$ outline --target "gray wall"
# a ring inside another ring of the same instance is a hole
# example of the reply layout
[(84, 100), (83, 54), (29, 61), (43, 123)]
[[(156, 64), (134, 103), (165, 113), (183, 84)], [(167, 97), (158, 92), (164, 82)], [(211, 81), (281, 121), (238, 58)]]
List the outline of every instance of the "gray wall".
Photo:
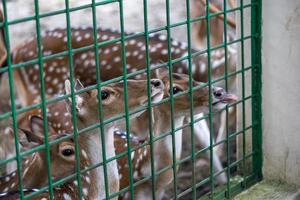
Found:
[(264, 164), (264, 177), (267, 179), (279, 179), (291, 183), (300, 185), (300, 0), (294, 0), (284, 1), (280, 0), (263, 0), (263, 97), (263, 114)]

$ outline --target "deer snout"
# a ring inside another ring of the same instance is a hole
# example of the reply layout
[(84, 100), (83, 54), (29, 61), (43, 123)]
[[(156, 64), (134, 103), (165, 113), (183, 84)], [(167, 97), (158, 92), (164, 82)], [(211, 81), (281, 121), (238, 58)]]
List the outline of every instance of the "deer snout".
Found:
[(162, 81), (158, 79), (152, 79), (151, 82), (152, 87), (160, 89), (163, 89), (163, 85), (164, 86)]
[(224, 103), (228, 103), (234, 101), (235, 101), (239, 98), (236, 95), (232, 94), (226, 92), (225, 89), (224, 89), (220, 87), (213, 87), (212, 89), (214, 100), (215, 98), (215, 103), (221, 102)]
[(213, 93), (214, 97), (218, 99), (222, 99), (223, 96), (227, 94), (225, 90), (223, 88), (219, 87), (213, 87)]
[(150, 84), (151, 82), (151, 92), (152, 102), (156, 103), (157, 102), (161, 101), (163, 98), (164, 82), (159, 79), (151, 79)]

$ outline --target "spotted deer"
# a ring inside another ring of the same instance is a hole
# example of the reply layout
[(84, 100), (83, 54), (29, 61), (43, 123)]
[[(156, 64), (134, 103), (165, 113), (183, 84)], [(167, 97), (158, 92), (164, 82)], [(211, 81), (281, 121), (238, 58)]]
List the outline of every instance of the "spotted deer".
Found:
[[(40, 188), (44, 186), (48, 183), (47, 167), (47, 161), (46, 152), (42, 149), (28, 156), (22, 160), (21, 170), (23, 188), (30, 189)], [(58, 180), (71, 174), (75, 172), (75, 152), (74, 143), (72, 139), (68, 139), (56, 144), (51, 145), (50, 149), (51, 167), (52, 176), (53, 180)], [(43, 120), (35, 115), (30, 118), (30, 130), (20, 129), (18, 130), (18, 134), (20, 138), (20, 144), (25, 148), (31, 148), (40, 145), (44, 145), (44, 139)], [(13, 172), (7, 175), (0, 178), (0, 193), (6, 193), (18, 190), (18, 175), (17, 171), (13, 171)], [(51, 126), (48, 127), (49, 132), (49, 136), (48, 141), (51, 142), (67, 135), (61, 134), (57, 134)], [(82, 164), (88, 162), (85, 158), (81, 156), (81, 160)], [(12, 132), (12, 128), (8, 131)]]
[[(146, 49), (144, 36), (138, 36), (125, 41), (126, 54), (122, 55), (121, 47), (121, 43), (117, 41), (106, 45), (99, 46), (99, 62), (101, 73), (100, 79), (104, 81), (123, 75), (122, 60), (123, 55), (126, 59), (126, 66), (127, 72), (132, 73), (145, 69), (146, 63)], [(14, 75), (16, 86), (16, 90), (22, 105), (30, 105), (35, 100), (39, 100), (40, 92), (39, 64), (33, 64), (26, 67), (14, 70)], [(69, 76), (69, 62), (68, 55), (44, 60), (43, 66), (44, 68), (45, 91), (48, 98), (63, 92), (64, 82)], [(84, 85), (96, 84), (95, 52), (92, 48), (81, 52), (76, 52), (73, 56), (75, 77), (81, 80)], [(57, 29), (46, 31), (42, 34), (42, 52), (43, 56), (53, 55), (67, 50), (67, 39), (66, 29)], [(168, 61), (168, 41), (166, 35), (154, 33), (149, 36), (149, 47), (150, 66), (151, 68), (158, 64)], [(22, 63), (37, 58), (37, 46), (36, 37), (33, 37), (18, 46), (12, 53), (12, 60), (13, 64)], [(72, 43), (72, 48), (77, 49), (85, 46), (94, 44), (93, 29), (88, 27), (71, 28), (72, 35), (71, 39)], [(192, 57), (192, 73), (193, 77), (196, 81), (207, 82), (208, 78), (208, 63), (207, 53)], [(210, 52), (211, 60), (212, 80), (216, 79), (224, 75), (225, 69), (224, 47)], [(188, 56), (188, 44), (171, 39), (171, 44), (170, 53), (173, 60)], [(107, 42), (108, 40), (120, 38), (121, 33), (101, 28), (97, 30), (97, 42)], [(228, 45), (228, 73), (235, 72), (236, 51)], [(187, 74), (189, 68), (187, 58), (173, 64), (173, 72)], [(201, 144), (203, 138), (201, 133), (195, 128), (195, 133)], [(133, 77), (135, 79), (145, 79), (146, 75), (144, 72)], [(229, 84), (234, 84), (234, 78), (229, 78)], [(224, 81), (219, 81), (218, 85), (224, 85)], [(191, 53), (197, 53), (193, 49)]]
[[(219, 13), (224, 11), (224, 2), (226, 3), (227, 19), (227, 33), (226, 31), (227, 42), (230, 42), (236, 38), (236, 31), (235, 12), (228, 12), (228, 10), (235, 8), (237, 4), (235, 0), (230, 0), (226, 1), (220, 0), (209, 0), (209, 13)], [(210, 18), (210, 45), (213, 47), (219, 45), (225, 44), (225, 37), (224, 16), (225, 15), (221, 14)], [(205, 48), (207, 41), (206, 20), (201, 20), (193, 24), (193, 28), (192, 33), (194, 45), (197, 49), (201, 49)], [(226, 111), (222, 111), (219, 116), (215, 117), (216, 130), (216, 136), (215, 141), (218, 143), (226, 139)], [(206, 15), (206, 0), (193, 0), (192, 3), (193, 4), (191, 12), (191, 17), (196, 18)], [(228, 127), (231, 127), (235, 129), (236, 123), (236, 106), (231, 106), (233, 107), (229, 107), (228, 114)], [(215, 147), (218, 156), (224, 160), (226, 160), (226, 156), (224, 156), (224, 151), (225, 143), (221, 143)], [(236, 93), (236, 88), (235, 84), (228, 84), (227, 87), (228, 91)], [(206, 132), (210, 131), (203, 122), (203, 125), (195, 127), (198, 129), (201, 129)], [(233, 62), (227, 62), (229, 68), (235, 68), (236, 64), (236, 60)], [(204, 147), (209, 145), (209, 140), (203, 139), (204, 143), (203, 144)], [(228, 83), (236, 81), (236, 76), (232, 76)], [(231, 45), (231, 50), (236, 51), (237, 47), (236, 45)], [(208, 138), (208, 134), (201, 134), (205, 137)], [(226, 86), (223, 83), (222, 87)], [(232, 70), (228, 70), (229, 73)]]
[[(68, 55), (49, 59), (45, 59), (43, 64), (44, 68), (45, 91), (47, 96), (51, 96), (62, 93), (64, 88), (64, 81), (69, 77), (69, 62)], [(20, 87), (16, 87), (16, 91), (19, 96), (22, 105), (30, 105), (36, 97), (40, 96), (40, 89), (39, 64), (34, 64), (14, 71), (15, 82)], [(101, 73), (101, 80), (104, 81), (123, 75), (122, 60), (121, 42), (115, 42), (99, 47), (99, 57)], [(90, 85), (96, 83), (95, 53), (93, 48), (73, 54), (75, 77), (81, 80), (84, 85)], [(145, 69), (146, 63), (146, 49), (144, 36), (139, 36), (125, 41), (126, 55), (126, 64), (127, 72), (131, 73)], [(50, 31), (45, 31), (42, 35), (42, 48), (43, 56), (47, 56), (59, 53), (67, 50), (67, 38), (66, 29), (57, 29)], [(166, 36), (162, 34), (150, 34), (149, 43), (149, 54), (151, 67), (161, 63), (168, 61), (168, 41)], [(21, 63), (37, 58), (37, 45), (36, 38), (32, 37), (14, 49), (12, 53), (12, 61), (14, 64)], [(72, 48), (75, 49), (94, 44), (93, 28), (84, 27), (79, 28), (72, 28)], [(207, 53), (192, 58), (193, 65), (192, 68), (193, 77), (196, 81), (207, 82), (208, 78)], [(224, 56), (224, 49), (220, 48), (211, 52), (211, 63), (213, 80), (223, 75), (225, 70), (224, 65), (225, 61)], [(184, 57), (188, 55), (188, 47), (186, 43), (176, 41), (172, 39), (170, 52), (173, 59)], [(107, 42), (108, 40), (120, 38), (120, 33), (104, 29), (98, 29), (97, 42)], [(178, 73), (188, 73), (188, 63), (186, 59), (173, 64), (173, 72)], [(236, 69), (230, 64), (235, 61), (236, 51), (228, 46), (228, 59), (229, 73)], [(135, 79), (145, 79), (146, 75), (144, 72), (133, 77)], [(197, 52), (193, 50), (193, 53)]]
[[(90, 125), (99, 123), (99, 112), (97, 108), (98, 104), (98, 93), (97, 88), (93, 90), (76, 95), (77, 121), (77, 128), (80, 130), (89, 126)], [(116, 115), (124, 112), (125, 106), (123, 101), (124, 97), (123, 82), (117, 82), (102, 87), (100, 97), (102, 100), (103, 110), (102, 108), (104, 120), (116, 116)], [(70, 111), (71, 107), (70, 100), (67, 100), (67, 107), (65, 102), (58, 102), (49, 107), (47, 118), (58, 134), (70, 133), (73, 129)], [(99, 135), (97, 128), (79, 136), (80, 140), (84, 142), (85, 150), (85, 155), (90, 158), (90, 165), (94, 165), (102, 163), (102, 147), (101, 138)], [(143, 80), (128, 80), (127, 83), (129, 100), (128, 98), (128, 106), (130, 110), (136, 109), (148, 101), (147, 90), (147, 81)], [(93, 174), (93, 178), (92, 182), (94, 187), (93, 192), (87, 190), (88, 196), (90, 199), (99, 198), (105, 198), (104, 189), (104, 177), (102, 169), (99, 167), (91, 171)], [(114, 157), (115, 153), (113, 143), (113, 131), (118, 121), (104, 126), (106, 153), (107, 158)], [(119, 188), (119, 182), (116, 161), (112, 161), (107, 164), (110, 193), (117, 192)], [(154, 103), (160, 101), (162, 98), (163, 82), (157, 79), (151, 79), (151, 99)], [(35, 114), (41, 114), (40, 110), (37, 109), (26, 114), (18, 120), (19, 124), (24, 127), (28, 126), (28, 122), (27, 118)], [(66, 94), (70, 94), (71, 90), (69, 81), (65, 81)], [(83, 89), (82, 84), (77, 80), (75, 92)]]
[[(2, 28), (0, 28), (0, 66), (1, 66), (5, 63), (7, 56), (7, 52), (6, 48), (5, 43), (4, 29)], [(3, 22), (4, 20), (3, 13), (2, 15), (2, 11), (0, 8), (0, 22)], [(1, 74), (0, 77), (1, 79)]]
[[(210, 46), (214, 46), (223, 44), (224, 40), (224, 17), (223, 13), (218, 15), (210, 18)], [(200, 49), (204, 48), (206, 46), (205, 41), (207, 37), (207, 30), (206, 23), (207, 25), (206, 19), (198, 21), (192, 24), (193, 27), (192, 34), (194, 42), (194, 46)], [(191, 14), (192, 18), (197, 18), (201, 16), (206, 16), (206, 0), (193, 0), (192, 2), (193, 6), (191, 8)], [(236, 23), (234, 18), (234, 14), (231, 12), (227, 12), (227, 24), (226, 22), (227, 29), (228, 39), (232, 40), (235, 36)], [(209, 0), (209, 12), (213, 14), (223, 12), (224, 4), (223, 6), (224, 0)], [(226, 2), (227, 4), (227, 10), (234, 8), (236, 4), (236, 0), (230, 0)]]
[[(39, 64), (34, 64), (20, 69), (14, 70), (15, 81), (18, 86), (16, 89), (22, 105), (30, 105), (34, 100), (40, 96), (39, 73)], [(63, 81), (69, 77), (69, 62), (68, 55), (45, 60), (43, 64), (45, 73), (43, 77), (45, 81), (46, 95), (49, 97), (63, 92)], [(100, 46), (98, 52), (101, 78), (102, 82), (123, 75), (121, 45), (120, 41), (108, 44)], [(74, 53), (73, 57), (75, 77), (83, 81), (84, 85), (96, 84), (95, 61), (95, 53), (93, 48), (82, 52)], [(125, 41), (126, 54), (125, 55), (127, 72), (132, 73), (145, 69), (146, 63), (145, 59), (146, 53), (145, 39), (144, 36), (139, 36)], [(56, 54), (67, 50), (67, 37), (65, 29), (56, 29), (42, 33), (42, 39), (43, 55), (46, 56)], [(168, 61), (168, 41), (166, 36), (162, 34), (150, 34), (149, 43), (149, 54), (151, 67)], [(17, 47), (12, 53), (13, 63), (22, 63), (37, 58), (37, 44), (35, 36)], [(72, 28), (72, 48), (77, 49), (89, 45), (93, 45), (94, 40), (93, 35), (93, 29), (86, 27)], [(192, 57), (192, 74), (195, 81), (208, 82), (208, 63), (207, 53)], [(212, 80), (219, 78), (225, 74), (225, 52), (224, 47), (210, 52), (211, 60)], [(172, 39), (170, 52), (172, 59), (176, 59), (184, 57), (188, 55), (188, 47), (186, 43), (180, 42)], [(112, 39), (116, 39), (120, 37), (120, 33), (111, 31), (106, 29), (98, 29), (97, 42), (106, 42)], [(235, 71), (236, 57), (237, 51), (229, 45), (227, 48), (228, 57), (227, 61), (229, 74)], [(185, 59), (173, 64), (173, 72), (188, 74), (188, 61)], [(200, 143), (204, 143), (204, 147), (208, 142), (202, 140), (210, 136), (206, 132), (207, 137), (201, 137), (202, 135), (197, 128), (195, 132)], [(230, 89), (235, 83), (235, 77), (230, 77), (228, 81)], [(133, 77), (135, 79), (145, 79), (146, 75), (144, 72)], [(224, 87), (226, 81), (221, 81), (215, 84), (219, 86)], [(193, 49), (192, 53), (197, 52)]]
[[(182, 148), (182, 130), (180, 129), (174, 133), (175, 135), (175, 144), (173, 144), (171, 135), (162, 138), (154, 143), (154, 153), (155, 171), (157, 172), (168, 166), (172, 166), (173, 160), (173, 145), (176, 147), (175, 160), (180, 160)], [(150, 146), (149, 145), (132, 152), (131, 156), (133, 169), (133, 177), (135, 181), (140, 180), (151, 175), (151, 161)], [(154, 107), (153, 113), (154, 117), (153, 124), (154, 137), (157, 137), (164, 133), (171, 131), (171, 120), (172, 118), (169, 103), (164, 103)], [(173, 84), (171, 87), (169, 80), (168, 71), (163, 69), (159, 71), (157, 76), (163, 81), (165, 86), (164, 93), (164, 97), (166, 98), (170, 96), (170, 92), (172, 89), (174, 95), (178, 95), (189, 90), (189, 77), (186, 75), (173, 73)], [(174, 128), (177, 129), (183, 126), (185, 117), (190, 115), (190, 107), (189, 95), (174, 97)], [(194, 104), (194, 113), (207, 112), (209, 104), (209, 96), (208, 87), (204, 87), (193, 92)], [(172, 169), (170, 169), (156, 177), (156, 184), (155, 191), (157, 199), (161, 199), (163, 196), (165, 188), (173, 181), (173, 174)], [(236, 100), (236, 96), (227, 93), (221, 88), (217, 87), (213, 87), (213, 92), (212, 96), (213, 102), (213, 106), (216, 110), (222, 106), (221, 104)], [(129, 173), (127, 157), (123, 157), (123, 159), (118, 160), (120, 177), (120, 188), (122, 189), (129, 186)], [(148, 181), (140, 185), (135, 188), (135, 199), (152, 199), (151, 195), (151, 181)], [(132, 126), (139, 129), (133, 130), (142, 133), (148, 133), (148, 113), (144, 112), (139, 118), (133, 119)], [(115, 139), (116, 152), (119, 153), (126, 151), (127, 147), (126, 140), (122, 142), (122, 139), (126, 139), (126, 136), (122, 135), (118, 130), (119, 135), (118, 140)], [(134, 137), (132, 137), (133, 147), (136, 147), (141, 142)], [(193, 82), (193, 87), (199, 87), (204, 84), (194, 81)], [(123, 196), (129, 198), (128, 194)], [(146, 141), (143, 137), (141, 141)], [(141, 124), (142, 120), (145, 122)]]

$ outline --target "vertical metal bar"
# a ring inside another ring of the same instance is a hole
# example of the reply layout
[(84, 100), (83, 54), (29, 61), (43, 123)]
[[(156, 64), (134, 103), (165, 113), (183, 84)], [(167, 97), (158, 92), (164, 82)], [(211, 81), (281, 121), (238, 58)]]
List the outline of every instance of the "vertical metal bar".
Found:
[(100, 115), (100, 120), (99, 120), (101, 125), (99, 129), (100, 129), (101, 144), (102, 152), (103, 165), (105, 193), (106, 199), (109, 199), (110, 194), (109, 193), (109, 185), (108, 180), (106, 152), (105, 135), (103, 121), (104, 118), (103, 113), (102, 103), (101, 92), (101, 86), (102, 88), (101, 81), (101, 71), (99, 63), (100, 63), (99, 59), (100, 59), (98, 43), (97, 38), (98, 33), (97, 29), (97, 25), (96, 4), (95, 0), (92, 0), (92, 7), (93, 27), (94, 47), (95, 56), (96, 72), (96, 77), (98, 96), (97, 94), (98, 102), (98, 108)]
[(151, 74), (150, 62), (149, 53), (149, 39), (148, 20), (148, 11), (147, 0), (143, 0), (144, 14), (144, 22), (145, 42), (145, 50), (146, 58), (147, 78), (147, 85), (148, 105), (148, 117), (149, 129), (149, 133), (150, 137), (149, 138), (151, 161), (151, 178), (152, 194), (152, 198), (155, 199), (156, 178), (155, 174), (155, 170), (154, 151), (153, 135), (152, 116), (152, 110), (151, 93), (151, 82), (150, 84)]
[(229, 116), (228, 105), (226, 105), (226, 144), (227, 150), (226, 148), (227, 156), (227, 171), (226, 169), (227, 173), (227, 188), (226, 197), (227, 199), (231, 199), (231, 195), (230, 178), (230, 168), (231, 170), (230, 165), (231, 165), (230, 162), (231, 162), (230, 155), (230, 149), (231, 151), (230, 144), (229, 129), (228, 122), (229, 118), (228, 114)]
[(10, 98), (12, 111), (13, 127), (14, 136), (15, 142), (16, 156), (17, 168), (17, 172), (19, 185), (18, 185), (20, 192), (20, 199), (24, 199), (23, 185), (22, 178), (22, 163), (20, 153), (17, 122), (17, 115), (16, 110), (15, 99), (14, 84), (13, 73), (10, 50), (10, 43), (9, 30), (8, 21), (7, 8), (6, 1), (2, 1), (3, 8), (4, 22), (4, 23), (5, 45), (7, 49), (7, 56), (8, 76), (9, 84)]
[(241, 36), (241, 67), (242, 85), (242, 116), (243, 118), (242, 123), (242, 127), (243, 147), (243, 160), (242, 164), (243, 182), (243, 186), (246, 187), (246, 161), (245, 157), (246, 153), (246, 135), (245, 131), (246, 123), (246, 116), (245, 97), (245, 66), (244, 57), (245, 59), (244, 52), (244, 7), (243, 0), (240, 0), (240, 10)]
[(79, 199), (82, 199), (82, 187), (80, 169), (80, 158), (79, 154), (78, 135), (77, 121), (76, 108), (76, 100), (74, 92), (74, 71), (73, 58), (72, 41), (71, 22), (70, 22), (69, 1), (70, 0), (65, 0), (66, 13), (67, 33), (67, 42), (68, 52), (69, 66), (71, 89), (72, 109), (72, 113), (73, 131), (75, 146), (76, 167), (76, 179), (78, 183), (79, 192), (78, 190)]
[[(212, 101), (212, 97), (213, 96), (209, 95), (209, 117), (210, 137), (210, 179), (211, 195), (211, 199), (214, 199), (214, 172), (213, 153), (214, 133), (213, 124), (213, 116)], [(210, 21), (209, 0), (206, 0), (206, 21), (207, 27), (206, 25), (207, 41), (207, 53), (208, 73), (209, 94), (212, 94), (212, 79), (211, 58), (210, 39)]]
[(133, 186), (134, 182), (133, 183), (132, 169), (131, 154), (130, 135), (130, 121), (129, 117), (128, 98), (127, 78), (126, 58), (125, 36), (124, 23), (123, 4), (123, 0), (120, 0), (119, 2), (120, 16), (120, 22), (121, 36), (122, 56), (123, 73), (124, 89), (124, 98), (125, 112), (126, 128), (127, 136), (126, 134), (128, 147), (127, 149), (128, 163), (129, 167), (130, 187), (131, 199), (133, 200), (134, 198), (134, 190)]
[(191, 34), (191, 25), (190, 6), (190, 1), (186, 0), (187, 23), (187, 29), (188, 49), (188, 64), (189, 84), (189, 88), (190, 108), (190, 121), (191, 137), (192, 153), (191, 157), (192, 161), (192, 185), (193, 199), (196, 199), (197, 196), (196, 191), (196, 182), (195, 163), (195, 143), (194, 124), (194, 111), (193, 92), (193, 80), (192, 65), (193, 67), (192, 60), (192, 50), (191, 39), (192, 41)]
[(254, 95), (252, 99), (252, 124), (256, 123), (257, 125), (253, 128), (252, 133), (252, 149), (255, 153), (253, 157), (253, 167), (254, 173), (257, 177), (258, 180), (261, 180), (263, 175), (262, 174), (263, 157), (262, 146), (262, 97), (261, 93), (262, 83), (262, 73), (261, 50), (261, 46), (262, 34), (261, 30), (262, 22), (262, 0), (252, 0), (251, 15), (251, 33), (252, 37), (251, 42), (251, 62), (252, 66), (255, 66), (252, 72), (252, 95)]
[[(227, 1), (225, 0), (223, 0), (223, 7), (224, 17), (223, 21), (224, 31), (224, 44), (225, 66), (225, 88), (227, 92), (228, 90), (228, 58), (227, 39)], [(226, 111), (225, 109), (226, 115), (226, 143), (227, 151), (226, 149), (227, 157), (227, 171), (226, 169), (227, 175), (227, 191), (226, 196), (229, 200), (231, 195), (230, 192), (230, 144), (229, 135), (228, 116), (228, 105), (226, 105)], [(222, 113), (219, 114), (222, 115)], [(224, 112), (223, 110), (222, 112)]]
[[(174, 194), (174, 198), (177, 199), (177, 182), (176, 163), (176, 140), (175, 133), (174, 112), (174, 100), (173, 91), (174, 90), (170, 89), (170, 102), (171, 108), (170, 106), (171, 116), (171, 124), (172, 144), (172, 153), (173, 161), (172, 159), (173, 176), (174, 180), (173, 181)], [(171, 26), (170, 19), (170, 4), (169, 0), (166, 0), (166, 20), (167, 24), (166, 28), (167, 32), (168, 50), (168, 58), (169, 74), (170, 88), (174, 87), (173, 86), (173, 74), (172, 76), (173, 71), (172, 60), (171, 41), (171, 29), (170, 24)]]
[(42, 111), (43, 121), (44, 133), (45, 139), (44, 137), (45, 144), (46, 150), (45, 148), (47, 164), (48, 184), (49, 191), (50, 195), (50, 199), (54, 199), (53, 192), (53, 188), (52, 184), (53, 184), (51, 172), (51, 162), (50, 151), (50, 147), (48, 139), (49, 134), (48, 133), (47, 112), (46, 105), (45, 88), (44, 75), (44, 71), (42, 49), (40, 24), (39, 13), (39, 1), (35, 0), (35, 18), (36, 24), (37, 44), (37, 51), (39, 67), (39, 71), (41, 90), (41, 101)]

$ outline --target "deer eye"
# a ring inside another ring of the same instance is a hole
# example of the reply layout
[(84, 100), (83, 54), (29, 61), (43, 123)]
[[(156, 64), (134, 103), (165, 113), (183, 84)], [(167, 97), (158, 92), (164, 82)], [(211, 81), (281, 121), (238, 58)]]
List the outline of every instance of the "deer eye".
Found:
[(110, 93), (108, 91), (104, 90), (102, 91), (101, 92), (101, 98), (102, 100), (106, 100), (110, 95)]
[(176, 86), (174, 86), (173, 89), (173, 94), (176, 94), (182, 91), (182, 89)]
[(74, 153), (75, 153), (73, 149), (69, 148), (62, 150), (62, 155), (66, 156), (67, 157), (74, 155)]

